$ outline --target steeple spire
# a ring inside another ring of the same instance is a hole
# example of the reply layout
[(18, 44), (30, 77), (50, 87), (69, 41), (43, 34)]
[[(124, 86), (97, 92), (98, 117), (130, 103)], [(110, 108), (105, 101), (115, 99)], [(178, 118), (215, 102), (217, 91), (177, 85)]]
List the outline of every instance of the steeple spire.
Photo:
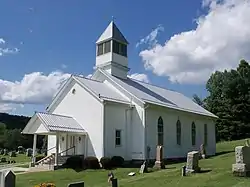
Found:
[(117, 40), (119, 42), (126, 44), (126, 45), (129, 44), (125, 37), (123, 35), (118, 28), (114, 22), (114, 19), (112, 15), (112, 20), (106, 29), (96, 42), (96, 44), (103, 42), (107, 40), (112, 39)]
[(128, 66), (127, 49), (128, 42), (116, 25), (113, 20), (112, 20), (108, 26), (96, 42), (97, 47), (96, 56), (96, 68), (101, 68), (106, 71), (112, 75), (125, 79), (127, 78), (127, 74), (129, 70)]

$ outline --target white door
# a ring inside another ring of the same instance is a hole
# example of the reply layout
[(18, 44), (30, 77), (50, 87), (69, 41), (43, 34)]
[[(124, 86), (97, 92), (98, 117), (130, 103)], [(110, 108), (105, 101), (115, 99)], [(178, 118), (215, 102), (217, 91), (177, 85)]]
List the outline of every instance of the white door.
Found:
[(75, 151), (76, 147), (75, 148), (75, 149), (72, 147), (77, 146), (76, 145), (75, 140), (75, 136), (74, 135), (70, 135), (68, 136), (69, 140), (68, 149), (70, 149), (66, 152), (68, 152), (68, 155), (74, 155), (75, 153)]
[(84, 155), (85, 148), (85, 144), (83, 143), (85, 143), (85, 139), (83, 135), (79, 136), (77, 136), (76, 152), (77, 155)]

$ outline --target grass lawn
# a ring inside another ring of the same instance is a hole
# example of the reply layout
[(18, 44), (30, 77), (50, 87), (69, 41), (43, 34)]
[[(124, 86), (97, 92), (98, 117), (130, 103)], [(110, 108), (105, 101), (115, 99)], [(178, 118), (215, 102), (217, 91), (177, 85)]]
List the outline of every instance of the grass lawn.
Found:
[[(232, 186), (243, 187), (250, 186), (250, 179), (234, 177), (231, 171), (232, 164), (235, 162), (234, 151), (235, 146), (244, 144), (243, 139), (242, 141), (224, 142), (217, 144), (217, 150), (218, 156), (203, 160), (200, 160), (199, 164), (203, 170), (207, 170), (208, 172), (190, 175), (185, 177), (181, 177), (181, 167), (184, 163), (167, 165), (167, 169), (155, 172), (143, 174), (137, 174), (133, 177), (126, 176), (130, 171), (138, 172), (139, 169), (128, 168), (118, 169), (113, 172), (118, 179), (118, 187), (149, 187), (153, 186), (158, 187), (162, 186), (167, 187), (183, 186), (194, 187), (227, 187)], [(72, 170), (68, 169), (66, 170), (61, 170), (45, 172), (22, 174), (17, 175), (17, 187), (32, 187), (43, 182), (51, 182), (55, 183), (57, 187), (66, 187), (69, 182), (85, 181), (85, 186), (90, 187), (95, 187), (108, 186), (107, 179), (107, 175), (108, 171), (100, 170), (95, 171), (91, 170), (83, 171), (78, 173)]]
[[(11, 157), (7, 155), (7, 156), (0, 155), (0, 158), (6, 158), (6, 160), (15, 160), (17, 164), (18, 163), (24, 163), (32, 161), (31, 160), (31, 158), (26, 156), (25, 154), (17, 154), (16, 157)], [(0, 165), (5, 165), (8, 163), (0, 163)]]

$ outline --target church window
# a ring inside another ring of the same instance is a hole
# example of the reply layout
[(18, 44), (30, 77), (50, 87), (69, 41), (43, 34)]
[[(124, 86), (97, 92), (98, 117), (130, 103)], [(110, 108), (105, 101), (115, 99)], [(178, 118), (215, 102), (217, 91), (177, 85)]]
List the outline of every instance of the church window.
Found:
[(102, 43), (100, 44), (98, 44), (97, 56), (102, 55), (104, 51), (103, 52), (104, 47), (104, 44)]
[(207, 145), (208, 133), (207, 124), (204, 124), (204, 145)]
[(164, 139), (164, 133), (163, 124), (163, 120), (161, 116), (160, 118), (159, 116), (157, 129), (158, 133), (158, 145), (163, 145)]
[(120, 44), (120, 54), (123, 56), (127, 57), (127, 46), (123, 44)]
[(117, 146), (121, 146), (121, 130), (116, 130), (115, 133), (115, 145)]
[(113, 43), (113, 52), (120, 55), (127, 57), (127, 46), (124, 44), (118, 42), (114, 40)]
[(177, 141), (177, 145), (181, 145), (181, 123), (179, 119), (178, 118), (176, 125), (176, 131)]
[(194, 146), (196, 143), (196, 126), (194, 122), (192, 122), (192, 126), (191, 129), (192, 133), (191, 131), (192, 137), (192, 145)]
[(111, 50), (111, 41), (108, 41), (104, 43), (104, 53), (109, 53)]

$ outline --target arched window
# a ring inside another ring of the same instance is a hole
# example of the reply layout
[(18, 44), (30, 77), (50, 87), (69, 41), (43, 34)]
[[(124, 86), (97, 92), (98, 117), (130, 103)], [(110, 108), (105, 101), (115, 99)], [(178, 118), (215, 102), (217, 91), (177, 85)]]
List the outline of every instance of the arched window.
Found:
[(176, 138), (177, 142), (177, 145), (181, 145), (181, 123), (179, 119), (178, 118), (176, 125), (176, 132), (177, 140)]
[(204, 124), (204, 145), (207, 145), (208, 135), (208, 133), (207, 124)]
[(196, 143), (196, 127), (194, 122), (192, 122), (192, 145), (194, 146)]
[(163, 136), (164, 138), (164, 134), (163, 131), (164, 133), (163, 124), (163, 119), (160, 117), (159, 116), (157, 129), (158, 137), (158, 145), (163, 145), (164, 140)]

